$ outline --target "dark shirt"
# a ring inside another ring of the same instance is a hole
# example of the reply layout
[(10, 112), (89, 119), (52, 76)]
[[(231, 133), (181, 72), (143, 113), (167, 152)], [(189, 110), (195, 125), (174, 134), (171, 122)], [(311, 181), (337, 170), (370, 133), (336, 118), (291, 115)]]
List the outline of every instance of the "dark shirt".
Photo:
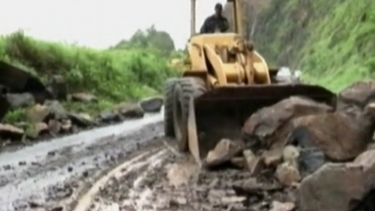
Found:
[(214, 33), (217, 27), (220, 31), (220, 32), (224, 32), (228, 30), (229, 26), (227, 18), (223, 16), (217, 16), (213, 15), (211, 16), (210, 16), (205, 20), (203, 25), (200, 30), (200, 33)]

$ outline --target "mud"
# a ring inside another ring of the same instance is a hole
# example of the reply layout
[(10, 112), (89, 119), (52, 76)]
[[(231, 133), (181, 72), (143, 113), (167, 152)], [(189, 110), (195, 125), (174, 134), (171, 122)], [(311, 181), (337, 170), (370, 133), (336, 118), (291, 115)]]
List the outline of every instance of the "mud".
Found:
[(162, 136), (162, 114), (157, 114), (142, 119), (127, 121), (121, 124), (92, 130), (42, 143), (20, 149), (3, 152), (0, 156), (0, 210), (4, 211), (25, 210), (70, 210), (70, 206), (75, 203), (77, 197), (86, 192), (87, 188), (107, 171), (122, 163), (138, 150), (151, 147), (153, 142)]
[(273, 200), (282, 201), (295, 201), (287, 197), (294, 197), (293, 193), (282, 193), (275, 190), (272, 196), (265, 193), (243, 194), (240, 188), (236, 188), (236, 182), (250, 178), (250, 172), (231, 168), (225, 168), (221, 170), (206, 170), (198, 167), (191, 156), (177, 152), (174, 140), (166, 140), (163, 135), (162, 113), (142, 119), (126, 122), (122, 124), (80, 133), (76, 135), (38, 144), (18, 150), (0, 154), (0, 210), (9, 211), (21, 210), (44, 211), (110, 211), (161, 210), (165, 211), (184, 210), (247, 210), (268, 211)]
[[(235, 188), (236, 182), (250, 177), (250, 173), (245, 171), (234, 169), (224, 169), (221, 171), (210, 171), (198, 168), (192, 157), (177, 154), (173, 149), (173, 141), (167, 142), (160, 139), (155, 142), (160, 142), (145, 155), (130, 165), (116, 171), (105, 181), (101, 181), (100, 188), (96, 188), (95, 194), (91, 196), (91, 200), (87, 200), (86, 196), (81, 197), (79, 204), (74, 211), (82, 210), (98, 211), (105, 210), (112, 211), (161, 210), (165, 211), (184, 210), (194, 211), (207, 210), (240, 210), (255, 211), (270, 210), (270, 201), (277, 200), (281, 201), (290, 200), (287, 193), (281, 193), (276, 190), (273, 196), (261, 195), (255, 195), (244, 194)], [(162, 146), (166, 143), (171, 147)]]

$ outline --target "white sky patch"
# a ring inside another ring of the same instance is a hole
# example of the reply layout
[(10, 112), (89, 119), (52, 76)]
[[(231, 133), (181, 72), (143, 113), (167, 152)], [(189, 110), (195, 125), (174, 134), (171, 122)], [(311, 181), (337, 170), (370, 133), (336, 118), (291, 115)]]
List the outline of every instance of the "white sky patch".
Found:
[[(190, 0), (1, 0), (0, 27), (0, 35), (8, 34), (20, 29), (24, 30), (26, 34), (40, 39), (65, 42), (88, 46), (101, 49), (114, 45), (121, 40), (129, 38), (137, 29), (145, 29), (154, 24), (157, 29), (167, 31), (171, 35), (175, 42), (176, 47), (183, 48), (186, 43), (190, 33)], [(198, 31), (206, 17), (214, 13), (214, 7), (215, 3), (220, 2), (224, 4), (227, 0), (197, 0), (197, 22), (196, 26)]]

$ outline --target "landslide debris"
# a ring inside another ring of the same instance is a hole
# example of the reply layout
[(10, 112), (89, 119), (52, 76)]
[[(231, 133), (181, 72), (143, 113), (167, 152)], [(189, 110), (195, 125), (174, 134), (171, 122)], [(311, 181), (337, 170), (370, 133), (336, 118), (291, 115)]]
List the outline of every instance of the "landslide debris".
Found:
[[(267, 107), (260, 109), (249, 117), (243, 126), (243, 138), (238, 140), (222, 139), (206, 156), (202, 170), (185, 156), (180, 157), (173, 153), (165, 154), (167, 157), (159, 162), (155, 159), (151, 159), (135, 169), (124, 169), (125, 175), (116, 177), (104, 187), (100, 194), (100, 203), (117, 204), (120, 210), (184, 210), (275, 211), (372, 211), (375, 197), (375, 170), (374, 166), (375, 144), (372, 138), (375, 128), (375, 104), (367, 97), (360, 98), (363, 104), (349, 103), (338, 98), (338, 105), (345, 103), (346, 107), (338, 106), (334, 108), (306, 98), (294, 96)], [(369, 91), (368, 86), (355, 86), (354, 90), (350, 88), (356, 98), (362, 95), (371, 96), (375, 93), (363, 94)], [(344, 95), (348, 90), (344, 90), (338, 95)]]
[(243, 172), (247, 172), (247, 176), (241, 179), (235, 176), (224, 181), (218, 181), (228, 185), (232, 182), (230, 188), (236, 192), (236, 197), (246, 197), (240, 202), (247, 210), (314, 211), (366, 211), (375, 210), (372, 201), (375, 197), (375, 169), (374, 160), (375, 154), (373, 137), (375, 129), (375, 105), (373, 97), (375, 93), (375, 80), (365, 80), (354, 83), (338, 94), (337, 107), (333, 108), (327, 105), (316, 102), (310, 99), (294, 96), (257, 111), (248, 118), (243, 127), (243, 140), (233, 140), (223, 139), (209, 153), (205, 161), (205, 166), (212, 171), (231, 172), (234, 168)]

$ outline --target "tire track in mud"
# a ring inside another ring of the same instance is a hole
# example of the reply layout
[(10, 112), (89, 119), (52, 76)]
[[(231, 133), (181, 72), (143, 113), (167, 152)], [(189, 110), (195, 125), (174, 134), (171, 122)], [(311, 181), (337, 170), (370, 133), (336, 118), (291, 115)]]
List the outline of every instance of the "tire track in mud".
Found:
[(232, 182), (237, 179), (241, 179), (249, 177), (249, 173), (234, 169), (222, 171), (206, 171), (198, 167), (191, 156), (182, 156), (163, 144), (159, 144), (156, 148), (149, 151), (147, 156), (138, 159), (137, 157), (124, 163), (127, 168), (118, 168), (113, 172), (110, 177), (107, 176), (105, 180), (101, 180), (100, 184), (95, 189), (96, 195), (93, 191), (90, 196), (92, 200), (88, 201), (80, 201), (81, 206), (76, 208), (74, 211), (120, 211), (124, 210), (129, 211), (149, 211), (196, 210), (249, 210), (244, 207), (244, 202), (247, 197), (237, 196), (232, 187)]
[[(152, 169), (155, 165), (153, 164), (161, 162), (160, 158), (166, 153), (166, 150), (162, 150), (154, 154), (159, 148), (154, 149), (149, 151), (150, 152), (145, 152), (130, 160), (123, 163), (99, 179), (89, 190), (84, 196), (80, 198), (74, 211), (81, 211), (86, 210), (90, 207), (95, 196), (100, 190), (103, 187), (107, 184), (109, 180), (117, 180), (121, 176), (125, 176), (133, 172), (145, 167), (146, 165), (150, 165), (149, 166), (148, 170)], [(139, 183), (142, 179), (142, 175), (133, 183)]]
[(111, 169), (133, 156), (133, 154), (141, 153), (145, 149), (156, 148), (153, 143), (158, 143), (162, 136), (162, 122), (149, 124), (144, 126), (135, 131), (125, 135), (112, 135), (102, 138), (90, 140), (90, 144), (85, 144), (78, 140), (71, 146), (41, 153), (30, 161), (29, 159), (22, 163), (15, 163), (8, 166), (0, 167), (0, 205), (0, 210), (4, 211), (27, 210), (61, 210), (65, 211), (70, 210), (71, 206), (81, 194), (98, 178)]

